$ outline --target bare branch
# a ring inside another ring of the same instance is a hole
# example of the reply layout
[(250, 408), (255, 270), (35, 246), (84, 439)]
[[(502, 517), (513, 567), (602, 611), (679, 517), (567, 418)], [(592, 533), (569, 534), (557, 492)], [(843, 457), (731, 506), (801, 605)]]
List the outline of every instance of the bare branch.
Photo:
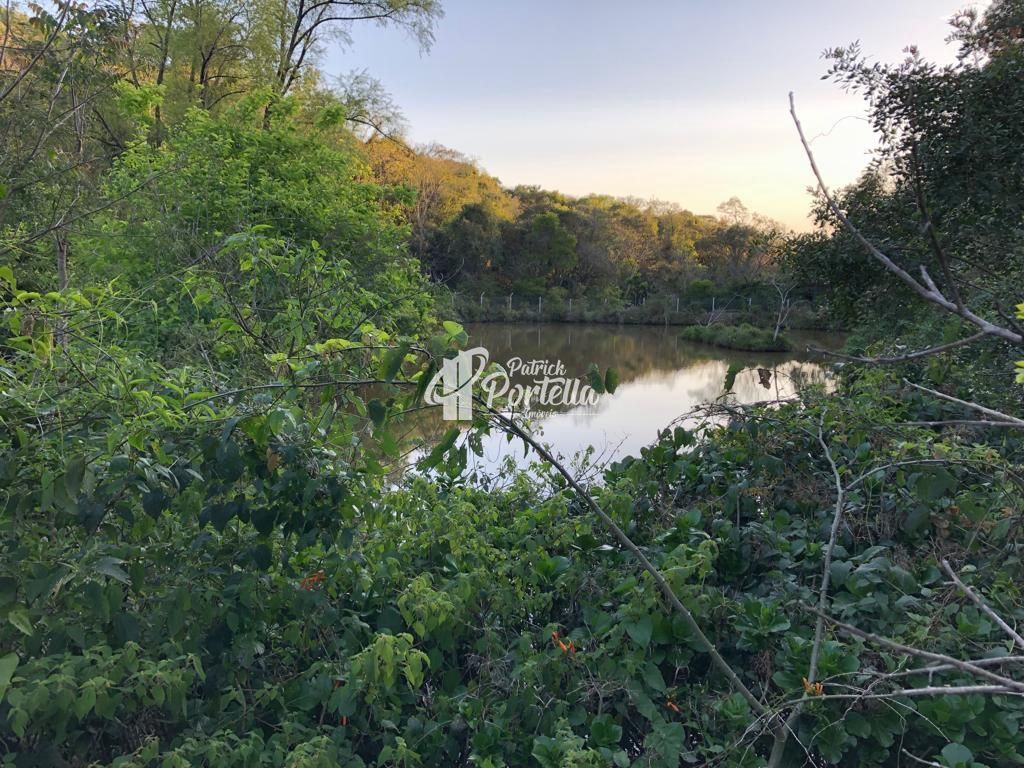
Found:
[(1001, 338), (1019, 346), (1024, 346), (1024, 336), (1006, 327), (997, 325), (979, 316), (966, 307), (960, 307), (940, 292), (923, 268), (924, 285), (898, 265), (887, 255), (867, 239), (840, 208), (825, 183), (796, 113), (794, 94), (790, 92), (790, 112), (819, 188), (828, 206), (843, 226), (854, 238), (874, 258), (915, 293), (925, 300), (938, 306), (950, 313), (961, 317), (976, 326), (985, 334)]
[(912, 153), (914, 166), (913, 183), (917, 206), (922, 218), (922, 232), (927, 238), (930, 247), (941, 267), (948, 288), (958, 309), (962, 311), (964, 306), (959, 290), (953, 278), (950, 266), (950, 261), (938, 237), (930, 211), (928, 207), (918, 163), (918, 148), (915, 143)]
[(954, 426), (958, 425), (967, 426), (988, 427), (1018, 429), (1024, 428), (1024, 425), (1019, 425), (1014, 423), (1001, 421), (960, 419), (958, 420), (909, 421), (897, 423), (900, 426), (914, 426), (925, 427)]
[(977, 341), (988, 335), (984, 331), (980, 331), (974, 335), (948, 343), (901, 355), (881, 357), (863, 357), (834, 352), (811, 346), (807, 347), (808, 351), (833, 357), (852, 362), (870, 365), (883, 365), (904, 362), (942, 353)]
[[(889, 679), (923, 674), (928, 675), (930, 679), (934, 674), (955, 670), (954, 666), (946, 664), (932, 664), (922, 667), (918, 667), (885, 673), (879, 673), (879, 676)], [(967, 660), (970, 664), (980, 667), (1002, 666), (1009, 664), (1024, 664), (1024, 656), (1004, 656), (1002, 657), (990, 657)]]
[(1020, 648), (1024, 649), (1024, 638), (994, 611), (984, 599), (968, 586), (964, 584), (952, 568), (947, 559), (942, 559), (941, 564), (943, 569), (959, 589), (981, 610), (993, 620)]
[(933, 766), (936, 768), (942, 768), (941, 764), (933, 761), (923, 759), (914, 755), (904, 748), (901, 748), (901, 753), (909, 758), (916, 763), (928, 766)]
[[(1024, 693), (1024, 683), (991, 672), (971, 662), (961, 660), (942, 654), (932, 652), (899, 643), (895, 641), (860, 629), (831, 617), (825, 616), (827, 620), (846, 633), (862, 639), (873, 644), (882, 646), (898, 652), (951, 666), (968, 674), (986, 679), (1003, 688), (1007, 688)], [(816, 614), (822, 615), (816, 608), (806, 608)]]
[[(824, 636), (825, 620), (831, 576), (831, 565), (845, 504), (845, 493), (841, 476), (828, 444), (824, 437), (824, 411), (818, 423), (817, 438), (830, 468), (836, 488), (836, 499), (834, 513), (828, 542), (824, 558), (822, 580), (819, 593), (816, 625), (807, 678), (808, 683), (813, 684), (817, 681), (818, 664)], [(782, 764), (786, 742), (800, 715), (804, 702), (811, 697), (806, 690), (803, 698), (794, 705), (784, 727), (778, 730), (768, 764), (769, 768), (774, 768)]]
[(983, 414), (998, 422), (1002, 422), (1002, 425), (1012, 425), (1016, 427), (1024, 427), (1024, 419), (1020, 419), (969, 401), (962, 400), (953, 396), (919, 385), (904, 379), (904, 384), (943, 400), (954, 403)]
[[(910, 698), (917, 698), (937, 696), (986, 694), (991, 695), (1024, 696), (1024, 693), (1010, 690), (1004, 686), (994, 685), (966, 685), (964, 686), (932, 686), (917, 688), (909, 688), (883, 692), (831, 693), (813, 697), (814, 700), (848, 700)], [(803, 699), (790, 703), (794, 705), (800, 703)]]

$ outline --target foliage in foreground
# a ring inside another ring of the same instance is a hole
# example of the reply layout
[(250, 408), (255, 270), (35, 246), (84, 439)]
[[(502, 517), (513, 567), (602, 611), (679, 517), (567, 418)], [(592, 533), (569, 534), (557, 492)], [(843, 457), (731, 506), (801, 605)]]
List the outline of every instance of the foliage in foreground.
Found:
[[(11, 328), (35, 312), (32, 334), (5, 348), (2, 471), (0, 737), (9, 756), (48, 764), (142, 766), (412, 765), (677, 766), (683, 762), (761, 766), (772, 743), (765, 724), (710, 666), (707, 654), (664, 604), (648, 578), (554, 475), (509, 477), (503, 487), (471, 487), (460, 481), (465, 449), (452, 433), (428, 459), (439, 473), (388, 489), (382, 461), (397, 455), (386, 417), (412, 404), (389, 379), (417, 382), (427, 372), (407, 342), (364, 327), (357, 339), (310, 343), (282, 359), (278, 381), (221, 399), (198, 389), (188, 369), (164, 369), (79, 339), (96, 317), (87, 299), (15, 292)], [(1020, 456), (1020, 441), (961, 441), (927, 430), (890, 430), (888, 423), (943, 415), (935, 407), (876, 376), (852, 384), (848, 401), (816, 396), (778, 409), (739, 415), (698, 443), (686, 429), (667, 430), (657, 444), (609, 469), (596, 498), (653, 560), (744, 682), (775, 710), (803, 696), (814, 620), (804, 607), (815, 600), (836, 489), (817, 439), (821, 428), (847, 486), (849, 512), (832, 565), (832, 610), (838, 618), (874, 632), (962, 657), (1005, 655), (1010, 651), (996, 626), (946, 584), (936, 565), (945, 557), (1010, 620), (1023, 621), (1018, 534), (1023, 489), (1009, 457)], [(799, 721), (798, 742), (819, 759), (842, 765), (886, 765), (906, 749), (949, 766), (999, 765), (1021, 757), (1024, 703), (1007, 695), (875, 700), (858, 694), (891, 691), (914, 660), (830, 631), (822, 650), (820, 688)], [(44, 344), (48, 307), (80, 306), (63, 347)], [(450, 323), (430, 344), (438, 355), (465, 339)], [(385, 382), (376, 399), (346, 382), (369, 377)], [(943, 685), (967, 682), (955, 671), (940, 674)]]
[[(408, 340), (365, 323), (342, 338), (293, 307), (283, 337), (265, 325), (261, 337), (288, 346), (296, 332), (304, 342), (270, 360), (277, 377), (228, 393), (209, 392), (203, 369), (155, 364), (99, 293), (42, 294), (11, 290), (3, 370), (2, 517), (0, 735), (7, 753), (46, 764), (187, 765), (677, 765), (683, 761), (760, 766), (770, 746), (766, 725), (711, 667), (702, 646), (666, 608), (648, 579), (555, 477), (515, 477), (504, 489), (466, 487), (459, 478), (466, 454), (452, 432), (428, 458), (441, 474), (389, 489), (382, 462), (399, 456), (387, 417), (415, 405), (393, 381), (420, 384), (432, 369)], [(830, 631), (822, 648), (820, 686), (804, 686), (824, 547), (836, 493), (820, 440), (829, 446), (845, 487), (847, 512), (832, 566), (831, 613), (860, 628), (963, 659), (1008, 655), (1011, 650), (994, 624), (950, 587), (936, 566), (944, 557), (1011, 622), (1021, 621), (1019, 438), (938, 432), (895, 425), (953, 415), (877, 374), (847, 382), (846, 399), (814, 396), (779, 409), (740, 414), (699, 443), (682, 428), (664, 434), (658, 444), (610, 469), (595, 496), (662, 572), (745, 684), (778, 711), (811, 692), (792, 747), (841, 765), (887, 765), (906, 750), (948, 766), (999, 765), (1021, 758), (1021, 698), (977, 695), (905, 698), (890, 691), (913, 675), (914, 659)], [(450, 324), (428, 344), (436, 357), (465, 340), (458, 326)], [(262, 252), (264, 240), (244, 238), (238, 256)], [(948, 685), (972, 682), (955, 671), (936, 674)], [(252, 265), (273, 275), (277, 262), (255, 258)], [(231, 301), (211, 304), (230, 318)], [(378, 380), (376, 394), (359, 382)]]

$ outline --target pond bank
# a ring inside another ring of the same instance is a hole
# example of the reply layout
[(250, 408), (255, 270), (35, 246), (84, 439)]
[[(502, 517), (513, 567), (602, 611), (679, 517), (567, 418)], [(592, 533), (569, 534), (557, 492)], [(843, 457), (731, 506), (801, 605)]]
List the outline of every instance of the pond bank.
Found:
[[(500, 306), (460, 303), (454, 308), (461, 323), (546, 323), (672, 326), (739, 325), (744, 324), (774, 330), (777, 317), (777, 309), (753, 305), (740, 308), (728, 305), (699, 305), (681, 306), (678, 310), (672, 305), (650, 303), (624, 307), (598, 307), (564, 303), (552, 306), (540, 301)], [(784, 325), (787, 329), (830, 332), (839, 330), (821, 312), (807, 308), (795, 308)]]

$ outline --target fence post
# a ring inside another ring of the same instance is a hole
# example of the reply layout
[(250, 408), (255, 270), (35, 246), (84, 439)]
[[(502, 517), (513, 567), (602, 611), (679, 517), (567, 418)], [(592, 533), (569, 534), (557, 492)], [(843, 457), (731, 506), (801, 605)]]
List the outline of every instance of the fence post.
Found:
[(675, 296), (675, 312), (677, 313), (679, 312), (680, 300), (679, 296)]
[(511, 313), (512, 309), (512, 303), (513, 293), (510, 293), (508, 297), (508, 312)]
[(571, 315), (572, 309), (572, 303), (573, 299), (569, 297), (568, 302), (568, 311)]
[(543, 298), (542, 296), (538, 296), (538, 314), (542, 314), (542, 306)]
[(480, 296), (480, 307), (482, 308), (484, 305), (484, 293), (481, 293)]

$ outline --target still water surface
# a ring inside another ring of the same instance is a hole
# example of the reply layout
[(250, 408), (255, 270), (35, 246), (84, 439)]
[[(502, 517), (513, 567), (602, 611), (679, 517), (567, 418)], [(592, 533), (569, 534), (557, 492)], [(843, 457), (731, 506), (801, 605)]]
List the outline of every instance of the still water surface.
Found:
[[(696, 344), (679, 339), (679, 328), (659, 326), (628, 326), (597, 324), (523, 324), (483, 323), (466, 325), (471, 345), (486, 347), (491, 361), (504, 365), (509, 359), (561, 361), (568, 377), (583, 377), (592, 362), (602, 371), (613, 366), (621, 379), (614, 395), (602, 394), (596, 406), (567, 409), (540, 409), (533, 414), (535, 430), (539, 430), (543, 441), (568, 460), (591, 445), (603, 461), (633, 455), (656, 439), (658, 431), (694, 407), (723, 397), (728, 403), (748, 403), (788, 397), (806, 383), (827, 382), (829, 363), (803, 351), (808, 345), (837, 350), (843, 341), (835, 334), (790, 332), (796, 351), (784, 353), (747, 353)], [(484, 456), (476, 462), (486, 468), (496, 467), (509, 455), (521, 466), (536, 457), (523, 458), (523, 447), (496, 435), (484, 441)], [(723, 392), (728, 371), (731, 364), (743, 365), (728, 396)], [(513, 377), (513, 382), (531, 383), (533, 377)]]

